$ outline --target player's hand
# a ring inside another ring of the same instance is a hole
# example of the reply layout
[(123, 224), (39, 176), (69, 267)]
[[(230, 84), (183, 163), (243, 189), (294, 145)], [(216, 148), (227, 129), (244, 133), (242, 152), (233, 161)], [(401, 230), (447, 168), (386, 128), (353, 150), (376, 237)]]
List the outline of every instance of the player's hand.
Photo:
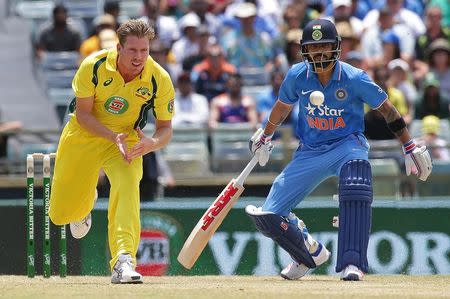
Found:
[(135, 145), (133, 147), (130, 151), (129, 154), (130, 161), (135, 158), (142, 156), (154, 150), (154, 140), (151, 138), (146, 137), (145, 135), (140, 128), (137, 128), (136, 130), (139, 138), (139, 142)]
[(268, 136), (264, 134), (264, 130), (261, 128), (254, 133), (249, 142), (249, 146), (250, 150), (253, 154), (258, 156), (258, 161), (260, 166), (265, 166), (267, 163), (269, 159), (270, 153), (271, 153), (273, 149), (273, 145), (271, 142), (272, 135)]
[(127, 161), (129, 164), (131, 161), (131, 159), (129, 159), (128, 148), (128, 146), (126, 142), (126, 138), (128, 137), (128, 134), (121, 133), (117, 135), (116, 138), (115, 142), (117, 146), (125, 161)]
[(405, 154), (405, 161), (406, 173), (408, 176), (412, 173), (416, 175), (421, 181), (426, 181), (432, 170), (432, 161), (429, 152), (425, 146), (418, 146), (414, 145), (416, 144), (412, 140), (403, 145), (403, 149)]

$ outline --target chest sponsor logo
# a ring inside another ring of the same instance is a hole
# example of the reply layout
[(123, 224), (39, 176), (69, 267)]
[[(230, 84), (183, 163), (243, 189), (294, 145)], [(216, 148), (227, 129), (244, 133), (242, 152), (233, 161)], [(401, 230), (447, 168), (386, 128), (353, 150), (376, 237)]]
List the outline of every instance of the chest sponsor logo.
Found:
[(324, 130), (335, 130), (341, 128), (345, 128), (346, 124), (342, 116), (344, 109), (339, 109), (331, 108), (326, 105), (315, 103), (310, 100), (305, 108), (306, 110), (306, 118), (308, 126), (313, 129)]
[(118, 96), (114, 96), (110, 98), (105, 102), (104, 106), (106, 110), (107, 111), (112, 114), (122, 114), (128, 109), (129, 105), (129, 104), (126, 99), (123, 98)]
[(136, 96), (145, 100), (147, 100), (152, 94), (148, 88), (144, 87), (140, 87), (136, 90), (135, 95)]
[(103, 86), (107, 87), (108, 86), (112, 83), (113, 79), (111, 76), (109, 79), (108, 79), (103, 82)]

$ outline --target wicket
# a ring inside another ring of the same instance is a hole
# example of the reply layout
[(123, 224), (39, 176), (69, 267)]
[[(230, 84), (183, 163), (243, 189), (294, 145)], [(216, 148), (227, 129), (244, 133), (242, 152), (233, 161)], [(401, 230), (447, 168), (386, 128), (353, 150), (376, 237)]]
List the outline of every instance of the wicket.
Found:
[[(35, 159), (42, 159), (43, 171), (43, 215), (44, 219), (43, 224), (44, 231), (43, 236), (43, 276), (48, 279), (51, 275), (51, 258), (50, 235), (49, 203), (50, 199), (50, 185), (51, 163), (51, 158), (56, 157), (55, 153), (46, 154), (38, 153), (34, 153), (32, 154), (28, 154), (26, 159), (27, 175), (27, 197), (26, 218), (27, 248), (27, 275), (31, 278), (35, 276), (35, 252), (34, 237), (35, 233), (34, 218), (34, 173)], [(67, 273), (67, 256), (66, 233), (66, 226), (60, 226), (59, 237), (59, 241), (60, 277), (65, 277)]]

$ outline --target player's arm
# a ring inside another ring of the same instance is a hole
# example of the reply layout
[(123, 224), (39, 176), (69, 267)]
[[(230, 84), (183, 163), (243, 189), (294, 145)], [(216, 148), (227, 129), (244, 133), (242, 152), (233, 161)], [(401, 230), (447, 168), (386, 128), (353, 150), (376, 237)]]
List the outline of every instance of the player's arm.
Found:
[(264, 135), (268, 136), (272, 136), (276, 130), (277, 127), (282, 124), (291, 111), (293, 106), (294, 105), (287, 104), (279, 100), (277, 100), (272, 109), (269, 116), (268, 121), (265, 126), (264, 131)]
[(406, 175), (410, 175), (411, 172), (417, 175), (421, 180), (426, 181), (432, 170), (432, 164), (430, 154), (425, 146), (418, 147), (412, 139), (405, 122), (403, 118), (391, 102), (387, 98), (377, 110), (382, 114), (386, 121), (390, 130), (393, 132), (402, 143), (405, 156)]
[(406, 126), (404, 119), (392, 103), (387, 99), (386, 99), (381, 106), (376, 109), (383, 115), (383, 116), (387, 123), (389, 128), (403, 144), (404, 144), (411, 140), (410, 134)]
[(77, 98), (76, 103), (76, 118), (81, 127), (82, 127), (91, 133), (97, 136), (102, 137), (112, 142), (116, 143), (116, 138), (118, 134), (110, 130), (106, 127), (99, 121), (95, 117), (92, 112), (94, 104), (94, 96), (86, 98)]

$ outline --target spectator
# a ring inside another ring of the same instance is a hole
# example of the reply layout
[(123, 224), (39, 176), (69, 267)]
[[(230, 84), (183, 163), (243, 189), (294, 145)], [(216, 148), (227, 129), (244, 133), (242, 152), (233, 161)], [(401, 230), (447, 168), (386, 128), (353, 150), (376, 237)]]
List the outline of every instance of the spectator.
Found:
[(434, 41), (439, 38), (450, 39), (450, 27), (442, 27), (441, 23), (442, 17), (442, 13), (440, 8), (436, 6), (431, 6), (427, 8), (425, 18), (426, 32), (418, 37), (416, 43), (416, 59), (422, 61), (426, 61), (426, 50), (430, 45)]
[(254, 23), (257, 12), (256, 7), (253, 3), (245, 2), (239, 4), (235, 11), (235, 16), (238, 17), (241, 23), (241, 28), (238, 30), (232, 30), (225, 34), (222, 41), (223, 47), (230, 62), (238, 68), (238, 71), (251, 68), (263, 68), (269, 72), (273, 65), (274, 53), (270, 36), (265, 32), (257, 32), (255, 29)]
[(170, 62), (169, 55), (170, 57), (169, 49), (165, 45), (160, 39), (155, 39), (151, 41), (149, 51), (150, 56), (161, 66), (168, 72), (172, 80), (175, 81), (180, 71), (179, 65)]
[(430, 153), (434, 161), (435, 160), (446, 161), (450, 161), (450, 155), (447, 141), (439, 137), (440, 129), (440, 119), (433, 115), (427, 115), (422, 120), (422, 136), (418, 140), (418, 144), (423, 145), (430, 149)]
[(162, 15), (160, 13), (161, 0), (143, 0), (144, 6), (144, 11), (145, 15), (141, 19), (148, 23), (148, 24), (153, 25), (155, 29), (156, 37), (160, 39), (169, 50), (172, 46), (173, 42), (179, 39), (180, 34), (179, 33), (178, 26), (174, 17)]
[(373, 25), (363, 33), (361, 41), (361, 47), (364, 58), (367, 62), (370, 68), (386, 65), (384, 62), (383, 37), (383, 33), (389, 33), (390, 36), (384, 35), (385, 42), (390, 40), (394, 42), (399, 42), (398, 46), (400, 53), (400, 58), (408, 62), (410, 62), (414, 54), (414, 49), (415, 39), (408, 27), (402, 24), (395, 24), (394, 21), (393, 14), (386, 6), (378, 12), (379, 15), (378, 22)]
[[(395, 24), (401, 24), (406, 25), (413, 34), (415, 38), (425, 33), (426, 29), (421, 17), (414, 12), (403, 7), (404, 0), (386, 0), (386, 9), (392, 13), (394, 20)], [(381, 12), (377, 9), (372, 9), (363, 20), (363, 26), (365, 30), (371, 28), (377, 24)]]
[(422, 119), (428, 115), (434, 115), (442, 119), (449, 117), (449, 101), (440, 91), (440, 84), (436, 77), (434, 73), (429, 73), (425, 76), (423, 90), (423, 94), (416, 103), (415, 116), (416, 119)]
[(440, 89), (442, 94), (446, 97), (450, 97), (450, 45), (448, 40), (440, 38), (431, 43), (428, 53), (430, 69), (435, 75), (440, 84)]
[(177, 81), (178, 92), (176, 93), (174, 107), (176, 112), (172, 120), (173, 128), (187, 126), (206, 127), (208, 122), (209, 110), (208, 102), (205, 96), (193, 92), (193, 88), (189, 72), (182, 72), (178, 78)]
[(302, 60), (302, 56), (300, 55), (301, 45), (300, 47), (300, 42), (302, 35), (302, 30), (300, 29), (292, 29), (287, 32), (286, 37), (285, 53), (288, 65), (288, 68), (295, 64), (301, 62)]
[(242, 77), (238, 74), (231, 74), (227, 81), (227, 92), (212, 99), (211, 103), (209, 125), (212, 128), (216, 128), (221, 123), (246, 123), (252, 127), (256, 128), (257, 122), (257, 117), (255, 101), (250, 97), (242, 95)]
[(226, 89), (226, 81), (230, 75), (236, 73), (236, 68), (231, 64), (226, 61), (222, 48), (217, 44), (209, 46), (207, 53), (207, 57), (200, 63), (194, 66), (192, 74), (193, 82), (195, 82), (195, 91), (207, 97), (208, 101), (220, 94), (225, 93)]
[(208, 9), (210, 4), (208, 0), (189, 0), (189, 12), (184, 16), (190, 17), (193, 15), (197, 16), (201, 24), (206, 26), (215, 37), (218, 38), (220, 33), (221, 23), (219, 19), (213, 14), (208, 11)]
[[(271, 90), (267, 92), (260, 95), (257, 100), (257, 105), (256, 107), (258, 115), (258, 120), (264, 127), (267, 122), (270, 113), (273, 106), (278, 99), (278, 96), (280, 88), (285, 76), (285, 73), (281, 71), (276, 70), (271, 73), (270, 78)], [(292, 127), (294, 133), (297, 124), (298, 118), (298, 104), (296, 104), (292, 110), (290, 114), (283, 123), (283, 126), (288, 126)], [(277, 134), (274, 134), (273, 140), (277, 138)]]
[(172, 53), (174, 56), (176, 63), (182, 66), (185, 60), (193, 56), (197, 56), (200, 53), (198, 29), (200, 25), (200, 21), (196, 14), (185, 15), (185, 16), (179, 20), (179, 24), (180, 30), (182, 34), (181, 38), (174, 43), (172, 47)]
[[(261, 15), (261, 6), (265, 2), (270, 2), (279, 8), (279, 4), (273, 1), (254, 1), (251, 3), (254, 3), (257, 11), (254, 19), (254, 23), (255, 31), (260, 32), (266, 32), (272, 39), (276, 39), (279, 37), (278, 18), (271, 15)], [(228, 6), (226, 11), (224, 15), (223, 23), (222, 25), (232, 28), (234, 30), (240, 30), (242, 25), (240, 21), (236, 16), (237, 10), (242, 8), (241, 2), (235, 2)]]
[(115, 28), (112, 29), (117, 30), (120, 26), (119, 18), (120, 12), (120, 2), (117, 0), (106, 0), (104, 3), (104, 8), (103, 6), (104, 14), (107, 14), (113, 16), (115, 21)]
[(207, 56), (209, 47), (212, 45), (215, 38), (211, 36), (210, 30), (204, 25), (200, 25), (197, 31), (199, 49), (197, 55), (193, 55), (186, 58), (183, 62), (182, 68), (183, 70), (191, 72), (193, 67), (197, 64), (204, 60)]
[(443, 17), (441, 20), (441, 24), (443, 28), (450, 28), (450, 5), (448, 1), (449, 0), (432, 0), (428, 2), (428, 6), (431, 7), (436, 6), (440, 8), (442, 13)]
[(352, 0), (332, 0), (333, 10), (333, 15), (329, 19), (334, 23), (344, 22), (348, 22), (351, 28), (352, 34), (356, 35), (357, 38), (360, 38), (363, 30), (363, 24), (361, 20), (356, 17), (352, 15)]
[(336, 23), (336, 28), (338, 33), (341, 37), (341, 53), (340, 58), (345, 61), (349, 52), (357, 49), (359, 45), (359, 39), (355, 32), (354, 31), (351, 25), (348, 21), (340, 21)]
[(368, 70), (368, 68), (367, 64), (363, 58), (363, 56), (361, 52), (359, 51), (351, 51), (347, 53), (347, 56), (345, 62), (355, 67), (362, 69), (366, 71)]
[[(395, 136), (389, 128), (382, 114), (376, 109), (372, 109), (368, 111), (368, 108), (366, 108), (366, 113), (364, 118), (365, 126), (365, 131), (364, 133), (368, 139), (377, 140), (386, 140), (395, 139)], [(404, 97), (402, 93), (397, 89), (391, 86), (387, 86), (386, 84), (388, 77), (388, 71), (386, 67), (381, 67), (374, 70), (374, 82), (387, 93), (388, 97), (390, 101), (394, 106), (403, 118), (407, 115), (408, 111), (408, 106)]]
[[(115, 30), (116, 24), (113, 15), (106, 14), (96, 18), (93, 22), (95, 26), (95, 34), (83, 41), (80, 47), (80, 58), (83, 59), (89, 55), (104, 48), (101, 44), (100, 38), (99, 36), (101, 31), (107, 29), (111, 30)], [(116, 45), (118, 41), (117, 35), (115, 37)], [(108, 32), (109, 37), (112, 35)], [(107, 45), (110, 46), (111, 44)]]
[[(370, 10), (372, 6), (371, 3), (367, 3), (370, 1), (351, 0), (351, 15), (354, 16), (360, 20), (363, 20), (364, 18)], [(325, 12), (325, 16), (332, 16), (334, 11), (334, 5), (333, 1), (329, 1), (329, 3), (326, 8)]]
[(65, 6), (61, 5), (56, 5), (53, 9), (53, 25), (49, 27), (44, 29), (40, 35), (38, 44), (37, 49), (37, 55), (38, 59), (42, 58), (44, 52), (47, 51), (51, 52), (64, 51), (79, 51), (81, 40), (80, 33), (71, 28), (67, 24), (67, 10)]
[(7, 153), (8, 134), (19, 130), (23, 127), (22, 123), (19, 121), (3, 121), (0, 117), (0, 158), (6, 157)]
[(411, 123), (414, 115), (414, 105), (417, 98), (417, 91), (415, 86), (409, 80), (412, 76), (409, 66), (406, 61), (400, 59), (396, 59), (389, 62), (388, 67), (390, 73), (387, 85), (396, 88), (401, 91), (408, 105), (408, 113), (404, 117), (406, 123)]

